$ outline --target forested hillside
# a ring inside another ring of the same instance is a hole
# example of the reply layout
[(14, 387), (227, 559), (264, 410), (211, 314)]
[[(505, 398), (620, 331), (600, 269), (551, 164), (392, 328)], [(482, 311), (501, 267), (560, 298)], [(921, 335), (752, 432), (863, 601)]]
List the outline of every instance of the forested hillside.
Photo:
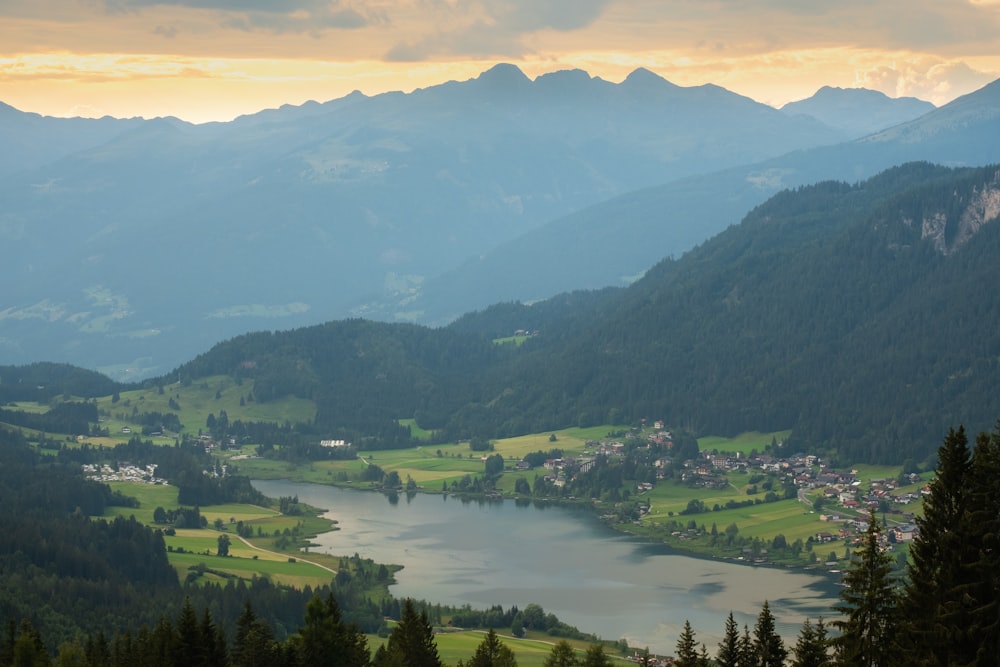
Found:
[[(793, 428), (793, 446), (821, 450), (845, 461), (894, 461), (904, 456), (926, 457), (933, 452), (938, 434), (957, 422), (983, 427), (994, 420), (1000, 326), (996, 262), (1000, 231), (995, 223), (1000, 182), (997, 167), (956, 170), (919, 163), (896, 168), (857, 185), (829, 182), (782, 193), (751, 212), (744, 221), (677, 260), (665, 259), (629, 289), (555, 299), (529, 307), (508, 303), (469, 316), (442, 330), (352, 320), (278, 333), (249, 334), (222, 344), (171, 374), (171, 378), (223, 373), (255, 378), (258, 401), (290, 393), (318, 401), (317, 427), (398, 443), (409, 436), (394, 420), (411, 417), (443, 438), (504, 436), (567, 426), (658, 417), (705, 435)], [(503, 328), (539, 331), (520, 346), (492, 344)]]

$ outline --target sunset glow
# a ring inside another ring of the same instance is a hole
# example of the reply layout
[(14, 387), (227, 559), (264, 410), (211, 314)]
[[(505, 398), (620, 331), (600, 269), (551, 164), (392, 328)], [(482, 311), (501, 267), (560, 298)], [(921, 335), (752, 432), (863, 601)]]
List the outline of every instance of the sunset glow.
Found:
[(836, 8), (791, 10), (776, 0), (739, 4), (635, 1), (454, 2), (289, 0), (280, 9), (248, 11), (238, 1), (74, 0), (13, 1), (0, 8), (0, 100), (22, 110), (57, 116), (175, 116), (194, 122), (222, 120), (280, 105), (334, 99), (357, 89), (369, 95), (396, 90), (408, 91), (448, 81), (470, 79), (498, 62), (512, 62), (532, 77), (559, 69), (578, 68), (610, 81), (619, 81), (637, 67), (646, 67), (680, 86), (715, 84), (774, 106), (809, 96), (823, 85), (872, 88), (893, 96), (916, 96), (940, 105), (1000, 77), (1000, 3), (984, 0), (951, 3), (913, 2), (840, 3)]

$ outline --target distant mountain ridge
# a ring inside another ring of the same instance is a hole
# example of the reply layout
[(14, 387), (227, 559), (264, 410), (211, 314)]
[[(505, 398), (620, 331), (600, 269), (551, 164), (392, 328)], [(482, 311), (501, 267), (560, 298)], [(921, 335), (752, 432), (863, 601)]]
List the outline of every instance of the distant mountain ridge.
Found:
[[(140, 121), (49, 119), (7, 111), (0, 118), (0, 134), (17, 131), (24, 146), (47, 146), (46, 158), (9, 174), (0, 185), (0, 235), (11, 258), (0, 267), (6, 289), (0, 302), (0, 362), (20, 363), (41, 359), (87, 364), (127, 378), (157, 373), (217, 341), (253, 329), (298, 326), (348, 315), (433, 322), (494, 302), (490, 288), (443, 308), (425, 303), (425, 288), (445, 273), (520, 238), (570, 214), (633, 190), (841, 140), (845, 135), (809, 117), (791, 116), (715, 86), (679, 87), (644, 69), (616, 85), (579, 71), (556, 72), (531, 80), (513, 66), (499, 65), (476, 78), (415, 91), (366, 97), (358, 92), (330, 102), (267, 111), (230, 122), (193, 125), (171, 118)], [(631, 231), (614, 219), (600, 235), (575, 226), (540, 255), (513, 255), (505, 273), (535, 288), (512, 293), (513, 298), (543, 298), (567, 289), (621, 283), (636, 276), (665, 255), (677, 254), (721, 228), (716, 219), (697, 226), (656, 216), (655, 222), (637, 219)], [(538, 270), (569, 247), (580, 251), (553, 282)], [(45, 132), (63, 126), (80, 128), (81, 140), (66, 143), (61, 153)], [(713, 200), (730, 201), (725, 224), (733, 223), (756, 201), (726, 194)], [(607, 252), (607, 260), (590, 265), (592, 255)], [(506, 281), (492, 273), (489, 283)]]
[[(911, 121), (850, 142), (796, 151), (771, 159), (710, 174), (698, 175), (622, 195), (550, 222), (423, 284), (417, 294), (407, 294), (405, 309), (393, 300), (362, 304), (355, 312), (385, 319), (402, 310), (419, 311), (425, 323), (444, 324), (485, 302), (534, 301), (565, 291), (627, 284), (664, 256), (677, 256), (739, 221), (751, 209), (779, 191), (830, 179), (854, 183), (893, 166), (917, 159), (957, 166), (974, 166), (1000, 162), (1000, 80)], [(574, 258), (570, 265), (548, 261), (560, 252)], [(510, 272), (507, 267), (518, 265), (518, 272)]]
[(932, 111), (936, 108), (933, 104), (913, 97), (890, 98), (880, 92), (861, 88), (847, 89), (824, 86), (809, 98), (789, 103), (781, 107), (781, 111), (793, 115), (804, 115), (812, 117), (828, 126), (839, 129), (854, 137), (863, 137), (909, 121)]

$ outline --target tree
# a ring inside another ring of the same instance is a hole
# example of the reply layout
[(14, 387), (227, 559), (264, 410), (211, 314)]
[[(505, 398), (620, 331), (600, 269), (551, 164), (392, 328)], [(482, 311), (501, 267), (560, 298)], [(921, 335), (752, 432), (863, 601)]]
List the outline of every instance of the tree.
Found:
[(881, 550), (881, 526), (876, 517), (875, 510), (871, 508), (868, 519), (868, 526), (859, 549), (855, 551), (852, 561), (843, 579), (844, 586), (840, 592), (841, 603), (834, 607), (844, 618), (833, 623), (842, 635), (835, 640), (838, 657), (842, 663), (867, 667), (885, 667), (894, 655), (892, 643), (896, 629), (897, 593), (890, 578), (893, 564), (893, 560), (890, 554)]
[[(979, 546), (984, 536), (971, 519), (977, 512), (972, 506), (973, 499), (983, 503), (990, 495), (973, 488), (972, 462), (964, 427), (950, 429), (939, 449), (936, 477), (930, 485), (930, 494), (923, 500), (923, 516), (916, 519), (919, 532), (910, 546), (911, 563), (900, 609), (903, 622), (897, 649), (909, 664), (972, 664), (979, 652), (982, 636), (974, 616), (981, 603), (976, 587), (984, 582), (978, 581), (976, 563), (980, 561)], [(996, 588), (988, 592), (996, 597)]]
[(725, 624), (724, 635), (715, 658), (721, 667), (741, 667), (739, 660), (739, 647), (740, 639), (738, 626), (734, 619), (732, 611), (730, 611)]
[(612, 667), (612, 660), (606, 655), (603, 644), (590, 644), (586, 652), (580, 667)]
[(826, 627), (820, 618), (814, 626), (807, 617), (804, 622), (796, 644), (793, 650), (794, 656), (792, 663), (793, 667), (826, 667), (831, 664), (827, 652), (828, 643)]
[(781, 637), (776, 633), (775, 620), (769, 608), (769, 602), (765, 600), (754, 629), (753, 650), (755, 657), (755, 664), (761, 667), (783, 667), (787, 653)]
[(699, 660), (695, 638), (695, 634), (692, 629), (689, 620), (685, 620), (683, 629), (677, 641), (676, 647), (677, 655), (675, 663), (679, 667), (698, 667)]
[(298, 664), (302, 667), (336, 666), (351, 667), (366, 667), (369, 663), (369, 654), (366, 637), (355, 626), (346, 624), (342, 620), (339, 606), (331, 593), (323, 601), (316, 595), (307, 603), (304, 622), (293, 642), (298, 658)]
[(752, 638), (748, 627), (744, 624), (744, 630), (739, 642), (738, 661), (739, 667), (752, 666), (756, 664), (755, 652)]
[(513, 651), (501, 642), (495, 631), (491, 628), (468, 663), (465, 663), (465, 667), (518, 667)]
[(384, 651), (377, 653), (373, 664), (377, 667), (443, 667), (433, 635), (433, 630), (429, 623), (425, 612), (417, 613), (413, 601), (408, 598), (404, 602), (400, 620), (390, 635)]
[(968, 582), (960, 586), (957, 592), (966, 600), (970, 600), (974, 615), (973, 624), (966, 629), (973, 646), (978, 645), (976, 660), (978, 664), (985, 664), (1000, 654), (1000, 483), (1000, 421), (991, 434), (981, 433), (977, 437), (970, 468), (970, 501), (969, 524), (974, 529), (969, 539), (973, 557), (967, 566)]
[(561, 640), (555, 644), (543, 663), (543, 667), (577, 667), (579, 663), (574, 650), (570, 644), (565, 640)]
[(276, 662), (277, 652), (277, 645), (274, 640), (273, 634), (269, 626), (258, 619), (252, 609), (251, 602), (247, 600), (243, 611), (237, 620), (236, 634), (231, 657), (231, 663), (233, 667), (268, 667)]
[(231, 542), (229, 535), (224, 532), (217, 537), (217, 556), (225, 557), (229, 555), (229, 550)]

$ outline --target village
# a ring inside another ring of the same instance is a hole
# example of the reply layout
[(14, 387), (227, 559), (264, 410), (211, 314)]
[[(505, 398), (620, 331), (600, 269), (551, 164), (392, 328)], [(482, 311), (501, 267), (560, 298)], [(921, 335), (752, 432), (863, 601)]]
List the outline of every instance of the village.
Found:
[[(930, 493), (930, 485), (924, 484), (915, 490), (922, 480), (918, 473), (909, 473), (898, 478), (878, 478), (862, 479), (856, 469), (836, 469), (827, 465), (819, 456), (802, 453), (781, 457), (765, 453), (725, 453), (714, 450), (702, 450), (697, 457), (681, 461), (679, 480), (692, 489), (722, 490), (731, 485), (730, 475), (739, 474), (773, 480), (769, 487), (778, 489), (792, 485), (797, 489), (797, 498), (829, 528), (818, 530), (810, 537), (813, 544), (838, 543), (853, 546), (868, 527), (869, 510), (873, 509), (886, 517), (891, 515), (880, 538), (884, 549), (891, 550), (893, 545), (911, 542), (919, 532), (911, 513), (903, 509)], [(546, 480), (556, 487), (565, 487), (568, 481), (592, 469), (596, 457), (623, 458), (635, 445), (629, 441), (639, 436), (633, 430), (620, 438), (587, 442), (587, 448), (594, 457), (549, 459), (545, 461)], [(654, 489), (655, 485), (666, 478), (668, 468), (676, 463), (670, 455), (655, 459), (656, 481), (636, 481), (636, 497), (641, 497)], [(651, 430), (643, 434), (647, 448), (655, 446), (668, 451), (673, 447), (673, 437), (658, 420)], [(650, 511), (650, 505), (639, 503), (639, 519)], [(520, 461), (517, 470), (529, 469), (528, 463)], [(679, 531), (676, 535), (687, 540), (688, 534)], [(778, 500), (778, 496), (769, 493), (771, 500)]]

